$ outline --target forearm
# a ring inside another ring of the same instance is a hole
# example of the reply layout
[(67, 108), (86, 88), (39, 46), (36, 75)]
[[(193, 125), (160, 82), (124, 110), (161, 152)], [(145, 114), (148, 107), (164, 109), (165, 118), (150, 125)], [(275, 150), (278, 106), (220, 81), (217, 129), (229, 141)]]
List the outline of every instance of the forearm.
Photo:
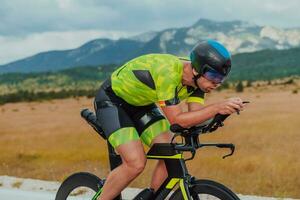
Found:
[(216, 104), (212, 104), (207, 106), (206, 106), (199, 110), (192, 111), (179, 113), (175, 118), (174, 121), (174, 123), (181, 125), (183, 127), (190, 127), (204, 122), (209, 119), (213, 118), (219, 111), (217, 108)]

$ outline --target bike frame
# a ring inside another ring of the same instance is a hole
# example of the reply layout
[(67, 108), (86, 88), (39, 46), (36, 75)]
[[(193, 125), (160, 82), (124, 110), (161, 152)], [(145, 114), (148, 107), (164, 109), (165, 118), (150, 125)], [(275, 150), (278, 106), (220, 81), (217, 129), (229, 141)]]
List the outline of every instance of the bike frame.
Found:
[[(191, 196), (188, 189), (192, 182), (192, 177), (188, 173), (188, 172), (182, 152), (175, 150), (173, 144), (167, 143), (155, 143), (150, 149), (146, 155), (147, 159), (151, 159), (164, 160), (168, 174), (169, 175), (157, 191), (154, 198), (156, 200), (162, 200), (166, 198), (174, 188), (175, 188), (178, 184), (184, 200), (190, 200)], [(118, 166), (122, 163), (119, 155), (117, 155), (112, 146), (108, 143), (109, 158), (111, 169), (112, 170)], [(96, 200), (102, 191), (102, 187), (95, 195), (91, 200)], [(122, 200), (121, 194), (113, 200)]]
[[(203, 147), (214, 147), (231, 149), (231, 153), (223, 156), (223, 159), (229, 156), (233, 155), (235, 148), (234, 144), (227, 144), (221, 143), (215, 144), (211, 143), (207, 144), (200, 143), (199, 138), (199, 134), (202, 134), (215, 131), (219, 127), (223, 126), (223, 121), (230, 115), (223, 115), (217, 114), (209, 124), (204, 126), (196, 126), (189, 128), (184, 128), (177, 124), (173, 124), (170, 128), (171, 131), (175, 133), (171, 143), (157, 143), (152, 146), (146, 155), (148, 159), (153, 159), (164, 160), (168, 172), (168, 176), (161, 186), (155, 194), (153, 199), (160, 200), (165, 199), (178, 184), (184, 200), (190, 200), (192, 195), (188, 189), (194, 185), (194, 178), (189, 175), (185, 162), (194, 158), (197, 149)], [(95, 114), (87, 109), (81, 110), (81, 115), (94, 129), (99, 135), (105, 139), (102, 128), (97, 122)], [(116, 154), (113, 147), (107, 142), (111, 170), (112, 170), (122, 164), (120, 156)], [(178, 144), (176, 143), (172, 143), (177, 136), (184, 138), (184, 143)], [(183, 151), (189, 152), (193, 155), (187, 159), (183, 159)], [(94, 196), (91, 200), (96, 200), (102, 191), (102, 187)], [(122, 200), (121, 194), (113, 200)], [(104, 182), (100, 182), (98, 187), (103, 186)], [(246, 104), (250, 102), (242, 102)]]
[(190, 194), (188, 188), (191, 181), (191, 177), (188, 172), (182, 152), (175, 150), (173, 144), (167, 143), (155, 143), (151, 148), (147, 154), (147, 159), (160, 159), (164, 160), (168, 174), (168, 176), (160, 187), (155, 194), (155, 200), (161, 200), (165, 199), (172, 190), (179, 184), (180, 189), (182, 193), (184, 200), (190, 199)]

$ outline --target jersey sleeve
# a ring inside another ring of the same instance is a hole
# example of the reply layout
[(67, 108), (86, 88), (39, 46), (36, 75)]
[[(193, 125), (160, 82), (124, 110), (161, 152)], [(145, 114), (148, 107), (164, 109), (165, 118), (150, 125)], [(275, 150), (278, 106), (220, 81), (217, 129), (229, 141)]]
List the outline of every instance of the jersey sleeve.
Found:
[(170, 78), (164, 78), (164, 80), (161, 80), (161, 84), (158, 85), (157, 90), (156, 88), (158, 102), (160, 106), (167, 106), (176, 105), (180, 103), (180, 101), (177, 94), (177, 89), (178, 81), (174, 79)]
[(204, 100), (205, 94), (202, 90), (198, 88), (199, 89), (197, 89), (191, 94), (190, 95), (187, 99), (187, 103), (191, 103), (193, 102), (197, 103), (204, 104)]
[(166, 106), (175, 105), (180, 103), (180, 101), (178, 97), (177, 92), (178, 85), (180, 85), (181, 80), (182, 72), (178, 66), (179, 65), (175, 62), (170, 62), (165, 64), (169, 66), (161, 66), (160, 70), (158, 71), (159, 73), (156, 80), (156, 90), (158, 102), (160, 106)]

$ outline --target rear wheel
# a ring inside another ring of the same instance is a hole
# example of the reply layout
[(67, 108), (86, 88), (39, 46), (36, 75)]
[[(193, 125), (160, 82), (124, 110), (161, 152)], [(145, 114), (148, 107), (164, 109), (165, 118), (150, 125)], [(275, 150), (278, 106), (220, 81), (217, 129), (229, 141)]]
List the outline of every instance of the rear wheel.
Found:
[[(230, 189), (223, 185), (214, 181), (208, 180), (196, 180), (190, 188), (189, 190), (193, 200), (239, 200), (238, 196), (231, 191)], [(169, 198), (172, 200), (180, 200), (184, 199), (183, 197), (180, 189), (179, 189), (174, 192), (174, 194)]]
[(102, 180), (96, 176), (92, 174), (84, 172), (80, 172), (72, 175), (67, 178), (61, 185), (57, 192), (55, 200), (96, 200), (97, 196), (97, 192), (102, 188), (103, 184), (104, 184)]

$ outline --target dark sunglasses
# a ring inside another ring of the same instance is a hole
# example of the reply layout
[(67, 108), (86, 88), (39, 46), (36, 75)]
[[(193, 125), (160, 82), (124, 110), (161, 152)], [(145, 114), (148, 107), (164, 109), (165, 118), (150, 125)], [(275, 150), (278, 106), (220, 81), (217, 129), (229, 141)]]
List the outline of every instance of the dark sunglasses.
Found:
[(203, 75), (204, 78), (214, 83), (219, 84), (223, 83), (226, 77), (226, 76), (223, 75), (218, 72), (212, 68), (208, 66), (205, 66), (205, 67)]

